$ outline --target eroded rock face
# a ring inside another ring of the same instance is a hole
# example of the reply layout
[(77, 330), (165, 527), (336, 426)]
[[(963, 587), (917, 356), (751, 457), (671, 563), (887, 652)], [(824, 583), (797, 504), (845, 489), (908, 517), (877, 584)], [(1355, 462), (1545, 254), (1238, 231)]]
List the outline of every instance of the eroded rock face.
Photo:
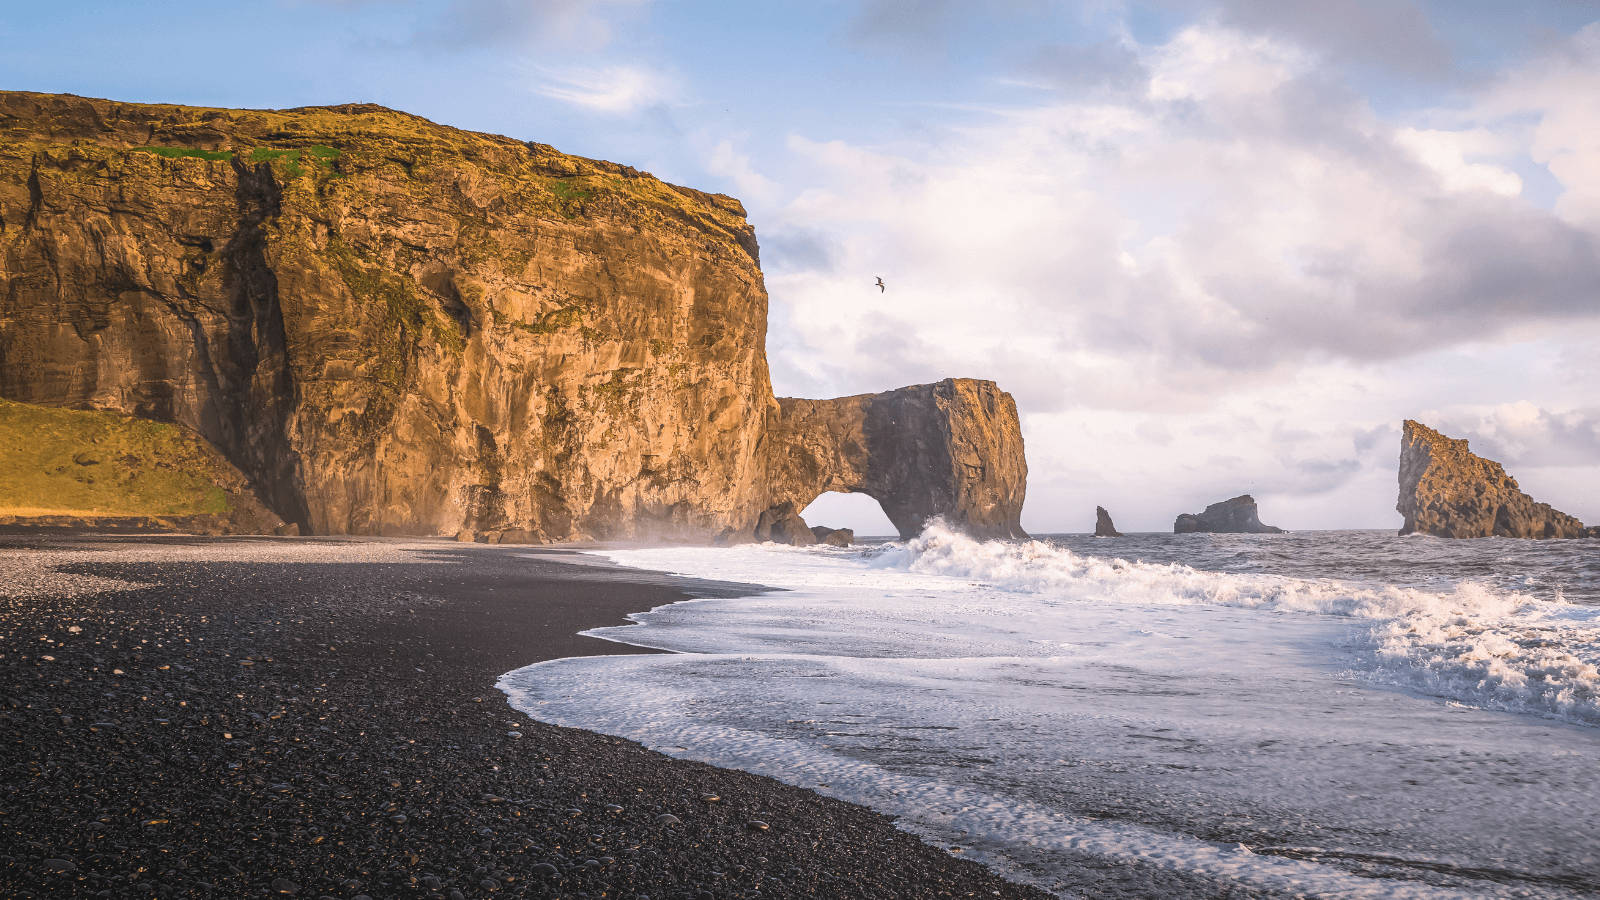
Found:
[(824, 491), (859, 492), (876, 498), (902, 538), (914, 536), (934, 516), (981, 539), (1027, 537), (1019, 523), (1027, 476), (1019, 422), (1013, 398), (989, 381), (951, 378), (937, 383), (911, 386), (888, 392), (825, 400), (781, 399), (767, 426), (767, 478), (774, 504), (789, 502), (802, 509)]
[[(307, 533), (515, 534), (533, 539), (749, 537), (763, 512), (788, 500), (804, 507), (815, 473), (785, 468), (815, 457), (852, 456), (821, 443), (854, 440), (852, 403), (872, 407), (872, 477), (860, 479), (903, 529), (939, 513), (988, 535), (1014, 532), (1026, 471), (1011, 398), (976, 381), (891, 392), (887, 401), (775, 401), (764, 355), (767, 304), (754, 235), (737, 200), (667, 184), (626, 166), (565, 155), (547, 146), (452, 129), (369, 104), (281, 111), (207, 110), (0, 91), (0, 397), (48, 406), (115, 410), (193, 428), (253, 479), (269, 507)], [(838, 422), (819, 409), (800, 426), (787, 404), (842, 403)]]
[(1113, 522), (1108, 512), (1102, 507), (1096, 506), (1096, 513), (1097, 519), (1094, 533), (1095, 537), (1119, 537), (1124, 536), (1115, 529)]
[(1231, 499), (1209, 505), (1201, 514), (1181, 514), (1176, 518), (1174, 533), (1283, 533), (1283, 529), (1263, 524), (1259, 518), (1256, 501), (1249, 495), (1242, 495)]
[(770, 541), (775, 543), (799, 546), (807, 546), (818, 543), (813, 531), (799, 514), (796, 504), (790, 500), (765, 510), (758, 516), (752, 540), (759, 543)]
[(1466, 440), (1451, 438), (1409, 419), (1404, 423), (1399, 464), (1399, 498), (1396, 509), (1405, 517), (1402, 535), (1418, 532), (1441, 537), (1464, 538), (1496, 536), (1522, 538), (1570, 538), (1594, 535), (1582, 522), (1524, 494), (1499, 463), (1471, 454)]

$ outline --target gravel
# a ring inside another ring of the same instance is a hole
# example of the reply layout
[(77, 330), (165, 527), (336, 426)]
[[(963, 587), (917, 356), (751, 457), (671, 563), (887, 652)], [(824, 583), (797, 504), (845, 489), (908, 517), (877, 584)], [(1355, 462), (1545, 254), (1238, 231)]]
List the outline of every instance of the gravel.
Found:
[[(625, 614), (684, 598), (683, 583), (632, 570), (563, 564), (553, 553), (437, 542), (44, 535), (0, 537), (0, 894), (9, 897), (465, 898), (493, 896), (672, 900), (773, 897), (887, 898), (1049, 897), (899, 831), (888, 817), (766, 778), (664, 757), (629, 741), (533, 721), (510, 707), (492, 685), (502, 672), (543, 659), (644, 650), (578, 636), (577, 630), (624, 622)], [(697, 583), (694, 596), (749, 592), (747, 587)]]

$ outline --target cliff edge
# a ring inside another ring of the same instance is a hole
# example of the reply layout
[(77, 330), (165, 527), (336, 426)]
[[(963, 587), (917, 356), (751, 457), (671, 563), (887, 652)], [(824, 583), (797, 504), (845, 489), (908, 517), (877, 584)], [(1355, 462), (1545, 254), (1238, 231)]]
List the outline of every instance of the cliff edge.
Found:
[[(627, 166), (563, 154), (546, 145), (448, 128), (405, 113), (365, 104), (283, 110), (234, 110), (122, 103), (60, 95), (0, 92), (0, 397), (39, 406), (114, 411), (192, 429), (249, 478), (268, 508), (309, 534), (517, 534), (539, 540), (753, 537), (762, 513), (789, 501), (802, 508), (822, 489), (863, 490), (880, 498), (901, 530), (937, 514), (986, 534), (1016, 534), (1026, 471), (1013, 404), (991, 384), (958, 380), (891, 393), (895, 400), (779, 401), (773, 396), (765, 355), (767, 304), (756, 239), (738, 200), (669, 184)], [(855, 449), (826, 446), (868, 429), (867, 456), (819, 481), (806, 458), (854, 459)], [(887, 425), (867, 408), (908, 410)], [(917, 422), (914, 439), (889, 434), (901, 422)]]
[(1398, 471), (1399, 497), (1396, 509), (1406, 518), (1400, 535), (1418, 532), (1451, 539), (1496, 536), (1522, 538), (1575, 538), (1589, 535), (1582, 522), (1522, 493), (1515, 479), (1507, 474), (1500, 463), (1472, 454), (1465, 439), (1452, 439), (1411, 419), (1404, 422)]

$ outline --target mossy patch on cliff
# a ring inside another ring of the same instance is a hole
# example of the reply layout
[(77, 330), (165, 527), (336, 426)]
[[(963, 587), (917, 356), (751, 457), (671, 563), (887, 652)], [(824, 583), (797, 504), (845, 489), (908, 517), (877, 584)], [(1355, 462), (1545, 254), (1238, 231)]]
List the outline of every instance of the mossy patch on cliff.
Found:
[(135, 152), (144, 152), (167, 158), (196, 158), (214, 161), (229, 160), (234, 155), (232, 151), (209, 151), (200, 149), (181, 147), (160, 147), (148, 146), (133, 148)]
[(213, 460), (191, 435), (174, 426), (106, 412), (46, 408), (0, 399), (0, 515), (95, 515), (166, 516), (229, 513), (230, 507), (225, 491), (217, 485)]
[(320, 145), (313, 145), (303, 148), (280, 149), (265, 147), (255, 147), (247, 158), (252, 163), (269, 162), (281, 167), (283, 171), (291, 177), (298, 178), (307, 171), (300, 166), (302, 161), (307, 162), (312, 168), (326, 174), (336, 174), (333, 168), (333, 163), (343, 152), (337, 149)]

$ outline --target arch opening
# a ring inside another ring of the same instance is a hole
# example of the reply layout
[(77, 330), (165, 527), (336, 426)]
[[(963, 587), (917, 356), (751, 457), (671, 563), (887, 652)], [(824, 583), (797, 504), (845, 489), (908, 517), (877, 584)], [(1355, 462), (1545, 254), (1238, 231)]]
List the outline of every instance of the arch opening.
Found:
[(884, 537), (898, 540), (898, 530), (892, 523), (877, 500), (865, 493), (826, 491), (818, 497), (801, 512), (801, 516), (808, 525), (852, 529), (858, 539), (866, 537)]

